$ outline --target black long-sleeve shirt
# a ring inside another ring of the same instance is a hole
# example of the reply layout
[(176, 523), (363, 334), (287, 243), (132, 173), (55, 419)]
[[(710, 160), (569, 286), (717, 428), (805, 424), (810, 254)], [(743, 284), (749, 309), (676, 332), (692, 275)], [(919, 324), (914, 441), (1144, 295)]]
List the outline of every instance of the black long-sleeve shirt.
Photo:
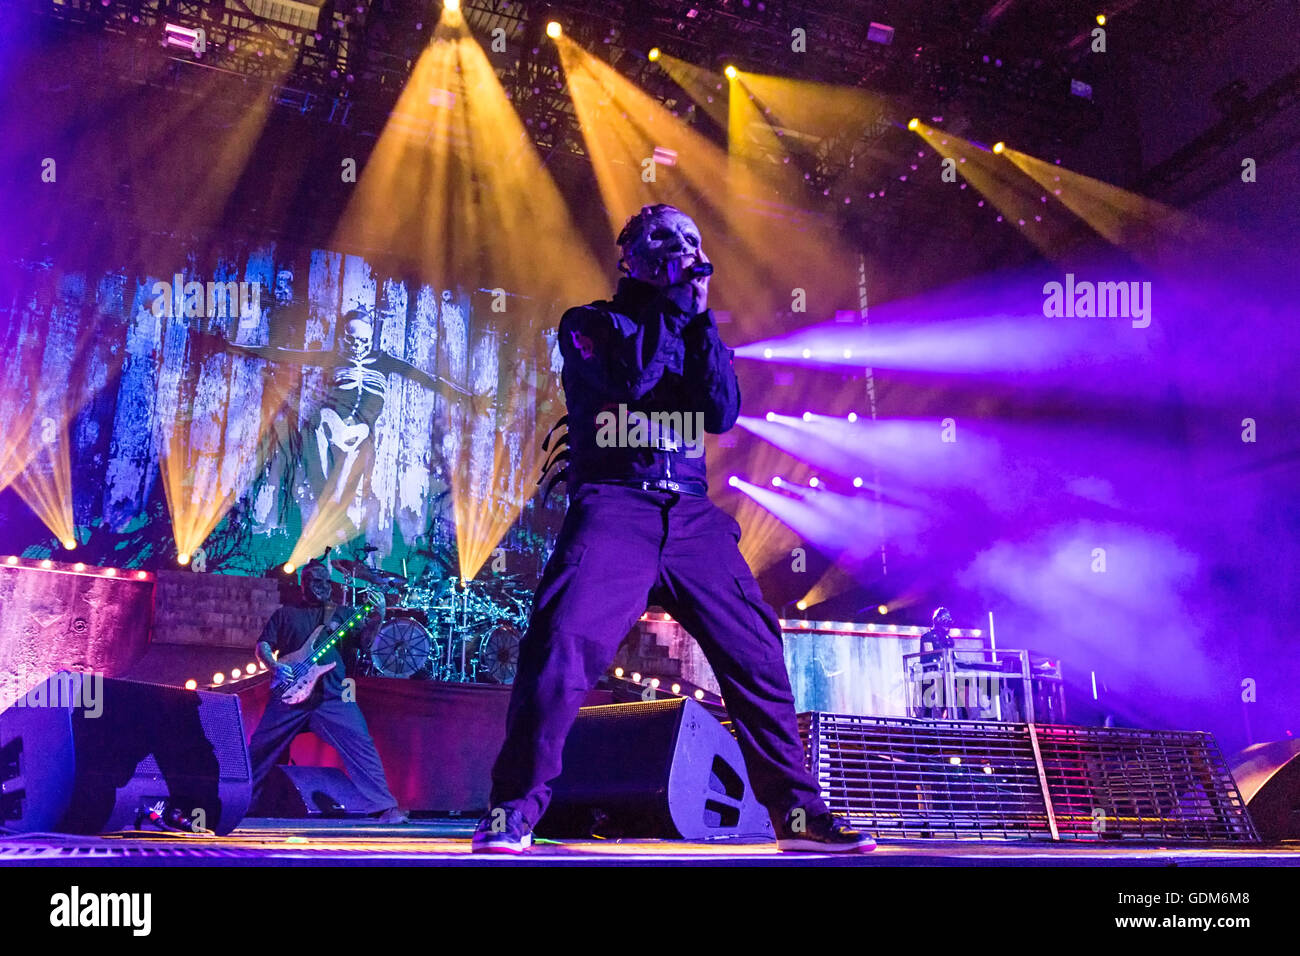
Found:
[[(652, 285), (630, 278), (623, 278), (613, 299), (570, 309), (561, 318), (558, 341), (564, 360), (562, 376), (569, 416), (570, 491), (587, 482), (673, 481), (689, 491), (702, 494), (708, 489), (702, 431), (717, 434), (732, 428), (740, 412), (740, 393), (733, 366), (733, 352), (722, 343), (711, 311), (689, 316)], [(636, 412), (653, 422), (670, 423), (678, 439), (675, 448), (638, 441), (633, 423)], [(613, 444), (611, 423), (621, 418), (629, 423)]]

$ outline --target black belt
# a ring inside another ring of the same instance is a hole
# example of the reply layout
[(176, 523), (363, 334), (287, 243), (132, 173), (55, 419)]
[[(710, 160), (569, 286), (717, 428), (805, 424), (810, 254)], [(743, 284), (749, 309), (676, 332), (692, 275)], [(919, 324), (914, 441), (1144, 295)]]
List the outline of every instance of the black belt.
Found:
[(702, 482), (694, 479), (680, 480), (664, 479), (644, 480), (620, 479), (600, 480), (589, 482), (595, 484), (609, 484), (646, 490), (652, 490), (688, 494), (698, 496), (707, 496), (707, 486)]

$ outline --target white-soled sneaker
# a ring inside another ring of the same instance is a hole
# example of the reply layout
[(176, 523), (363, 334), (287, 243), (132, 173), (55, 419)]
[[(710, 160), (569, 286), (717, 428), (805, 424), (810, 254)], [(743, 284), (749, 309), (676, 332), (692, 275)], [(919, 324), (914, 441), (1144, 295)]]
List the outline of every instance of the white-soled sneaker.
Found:
[(522, 854), (532, 846), (532, 836), (531, 829), (517, 809), (506, 813), (503, 821), (499, 810), (488, 812), (480, 821), (472, 837), (472, 852), (479, 853)]
[(801, 830), (796, 830), (787, 822), (778, 828), (778, 849), (784, 852), (804, 852), (837, 853), (868, 852), (875, 849), (876, 843), (872, 836), (852, 829), (846, 820), (827, 813), (808, 818)]

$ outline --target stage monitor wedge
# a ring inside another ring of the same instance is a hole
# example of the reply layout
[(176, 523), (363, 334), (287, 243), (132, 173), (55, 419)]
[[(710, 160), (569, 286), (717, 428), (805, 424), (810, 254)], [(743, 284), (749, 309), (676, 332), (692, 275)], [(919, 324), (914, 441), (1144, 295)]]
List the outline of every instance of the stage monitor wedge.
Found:
[(1300, 739), (1293, 738), (1252, 745), (1233, 758), (1232, 773), (1261, 838), (1266, 841), (1300, 840)]
[(251, 771), (238, 697), (63, 671), (51, 676), (0, 715), (0, 825), (16, 832), (53, 831), (92, 834), (153, 827), (145, 822), (150, 808), (177, 812), (182, 820), (225, 836), (245, 816), (251, 793)]
[(739, 747), (732, 735), (703, 707), (691, 699), (674, 699), (583, 708), (566, 742), (563, 755), (564, 770), (553, 786), (553, 801), (537, 829), (540, 836), (579, 838), (677, 838), (696, 841), (723, 838), (771, 839), (772, 827), (766, 810), (755, 800)]
[(365, 799), (345, 773), (340, 768), (297, 765), (277, 765), (272, 769), (250, 808), (250, 816), (283, 819), (365, 817), (369, 809)]

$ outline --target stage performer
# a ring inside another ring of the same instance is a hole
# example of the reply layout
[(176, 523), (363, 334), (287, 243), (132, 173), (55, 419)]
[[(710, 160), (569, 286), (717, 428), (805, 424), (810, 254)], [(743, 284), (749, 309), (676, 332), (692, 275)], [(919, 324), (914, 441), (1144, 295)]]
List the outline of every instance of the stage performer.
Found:
[[(641, 208), (619, 235), (621, 279), (613, 299), (567, 310), (559, 326), (570, 445), (568, 510), (555, 549), (542, 573), (509, 704), (506, 740), (493, 768), (490, 807), (472, 838), (475, 852), (520, 853), (531, 845), (531, 830), (546, 811), (565, 740), (586, 693), (605, 672), (621, 641), (650, 602), (663, 607), (697, 639), (719, 680), (757, 798), (767, 807), (782, 850), (853, 851), (875, 847), (870, 837), (853, 831), (829, 812), (804, 764), (779, 626), (738, 548), (740, 525), (709, 501), (703, 445), (692, 446), (690, 421), (715, 434), (730, 430), (739, 415), (740, 397), (730, 350), (724, 346), (707, 303), (709, 265), (696, 224), (677, 208), (662, 204)], [(626, 438), (614, 440), (613, 416), (656, 413), (681, 427), (626, 431)]]
[[(333, 669), (321, 675), (308, 698), (297, 705), (285, 703), (273, 692), (249, 745), (254, 802), (281, 752), (302, 732), (308, 729), (337, 750), (353, 783), (367, 802), (366, 811), (384, 823), (406, 823), (406, 818), (389, 789), (383, 767), (358, 704), (344, 693), (344, 644), (333, 648), (319, 663), (334, 664)], [(299, 649), (319, 626), (339, 627), (356, 609), (332, 604), (329, 572), (324, 564), (312, 561), (301, 570), (300, 600), (277, 608), (265, 626), (255, 652), (258, 659), (280, 678), (288, 678), (289, 665), (277, 663), (275, 654), (290, 654)]]

